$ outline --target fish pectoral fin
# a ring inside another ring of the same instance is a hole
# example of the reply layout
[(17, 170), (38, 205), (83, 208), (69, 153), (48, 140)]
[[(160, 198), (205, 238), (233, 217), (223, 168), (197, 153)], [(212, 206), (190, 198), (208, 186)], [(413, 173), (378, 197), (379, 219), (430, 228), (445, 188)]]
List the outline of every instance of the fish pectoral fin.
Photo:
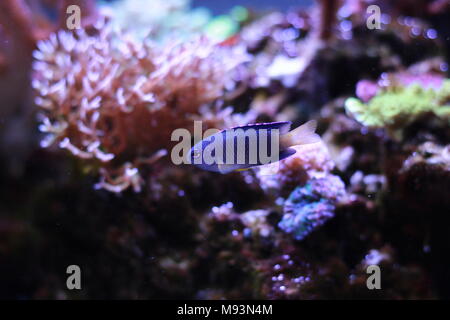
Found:
[(279, 161), (280, 161), (291, 156), (296, 153), (296, 150), (292, 148), (288, 148), (284, 150), (282, 150), (279, 154)]

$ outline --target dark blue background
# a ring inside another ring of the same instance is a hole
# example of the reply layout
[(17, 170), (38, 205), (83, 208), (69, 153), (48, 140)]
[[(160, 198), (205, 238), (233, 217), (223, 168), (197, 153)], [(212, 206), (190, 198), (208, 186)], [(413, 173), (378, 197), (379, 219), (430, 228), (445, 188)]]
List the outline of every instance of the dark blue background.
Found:
[(214, 14), (220, 14), (228, 12), (229, 9), (236, 5), (240, 5), (251, 8), (256, 8), (259, 10), (263, 10), (276, 9), (284, 11), (290, 8), (310, 6), (314, 1), (312, 0), (193, 0), (192, 3), (193, 7), (197, 7), (201, 6), (206, 7), (211, 9)]

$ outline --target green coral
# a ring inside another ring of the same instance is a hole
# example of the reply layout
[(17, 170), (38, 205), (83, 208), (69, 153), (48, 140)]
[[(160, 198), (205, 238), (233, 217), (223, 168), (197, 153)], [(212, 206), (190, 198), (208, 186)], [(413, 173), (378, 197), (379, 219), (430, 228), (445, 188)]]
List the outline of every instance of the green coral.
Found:
[(220, 40), (224, 40), (233, 35), (238, 31), (239, 27), (238, 22), (231, 17), (227, 15), (219, 15), (211, 20), (204, 29), (207, 35), (213, 39)]
[(450, 117), (450, 106), (445, 104), (449, 102), (450, 96), (450, 79), (446, 79), (438, 90), (430, 89), (426, 89), (416, 84), (404, 87), (392, 87), (382, 91), (374, 97), (366, 104), (355, 98), (350, 98), (346, 100), (345, 105), (346, 111), (362, 124), (369, 127), (383, 127), (395, 130), (401, 129), (425, 113), (431, 112), (435, 114), (439, 117)]

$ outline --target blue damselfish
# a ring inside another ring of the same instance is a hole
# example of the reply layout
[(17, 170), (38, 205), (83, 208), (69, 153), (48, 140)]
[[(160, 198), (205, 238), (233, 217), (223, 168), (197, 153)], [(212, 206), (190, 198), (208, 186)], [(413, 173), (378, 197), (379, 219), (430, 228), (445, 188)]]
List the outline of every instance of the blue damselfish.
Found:
[(293, 155), (296, 151), (291, 146), (309, 144), (319, 142), (320, 138), (315, 132), (317, 124), (315, 120), (311, 120), (295, 129), (290, 131), (291, 122), (281, 122), (250, 124), (245, 126), (236, 127), (224, 130), (205, 138), (193, 146), (190, 151), (187, 158), (188, 162), (204, 170), (226, 173), (243, 170), (256, 166), (263, 165), (281, 160)]

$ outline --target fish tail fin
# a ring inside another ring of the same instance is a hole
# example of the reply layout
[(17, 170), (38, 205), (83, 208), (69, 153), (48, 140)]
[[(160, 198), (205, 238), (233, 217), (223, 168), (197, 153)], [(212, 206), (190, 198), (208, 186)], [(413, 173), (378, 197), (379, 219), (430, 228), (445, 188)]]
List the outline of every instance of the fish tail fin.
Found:
[(311, 120), (291, 131), (284, 135), (280, 137), (281, 143), (285, 146), (290, 146), (310, 144), (316, 143), (322, 140), (319, 135), (315, 133), (316, 128), (318, 123), (314, 120)]

